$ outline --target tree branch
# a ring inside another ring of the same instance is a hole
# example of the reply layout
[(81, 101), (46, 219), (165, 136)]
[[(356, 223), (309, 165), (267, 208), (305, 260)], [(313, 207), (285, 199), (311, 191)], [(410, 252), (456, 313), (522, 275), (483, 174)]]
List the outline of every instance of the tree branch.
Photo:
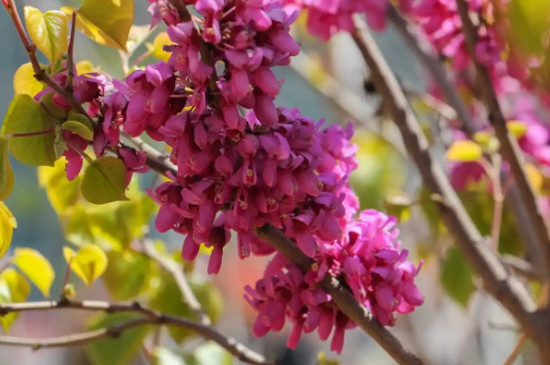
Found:
[(469, 112), (461, 97), (458, 94), (456, 89), (452, 84), (443, 65), (433, 54), (427, 45), (423, 46), (426, 42), (422, 42), (418, 37), (418, 32), (412, 29), (410, 24), (398, 12), (392, 5), (388, 12), (388, 18), (396, 28), (397, 30), (427, 71), (431, 74), (433, 80), (442, 92), (450, 105), (455, 111), (458, 119), (463, 129), (468, 135), (472, 135), (476, 129)]
[(227, 337), (209, 326), (182, 318), (164, 315), (143, 307), (139, 303), (123, 304), (118, 304), (100, 301), (78, 301), (62, 300), (57, 302), (50, 301), (19, 303), (0, 303), (0, 315), (16, 312), (62, 309), (67, 308), (89, 311), (102, 311), (107, 313), (124, 312), (134, 312), (142, 314), (146, 317), (111, 327), (92, 331), (65, 336), (49, 338), (23, 338), (8, 336), (0, 336), (0, 344), (32, 347), (36, 349), (50, 347), (62, 347), (82, 345), (93, 341), (109, 337), (116, 338), (123, 332), (135, 327), (145, 325), (172, 325), (189, 329), (206, 339), (214, 341), (240, 360), (252, 364), (270, 364), (263, 356), (248, 348), (231, 337)]
[[(348, 289), (344, 288), (337, 278), (336, 278), (327, 273), (321, 282), (322, 286), (331, 297), (336, 306), (364, 331), (370, 335), (397, 363), (411, 365), (420, 365), (424, 363), (413, 354), (407, 351), (402, 345), (396, 337), (377, 321), (367, 309), (360, 304)], [(312, 259), (306, 256), (297, 246), (293, 241), (285, 237), (283, 233), (271, 225), (267, 224), (262, 227), (256, 229), (257, 235), (265, 240), (305, 272), (309, 271), (315, 263)]]
[(183, 302), (187, 304), (192, 311), (197, 315), (203, 325), (211, 325), (211, 321), (210, 319), (201, 306), (187, 280), (181, 267), (172, 259), (164, 256), (158, 252), (150, 240), (144, 240), (143, 243), (144, 253), (159, 264), (164, 269), (171, 274), (180, 290), (182, 296)]
[(471, 21), (469, 15), (468, 4), (462, 0), (456, 0), (457, 5), (463, 27), (467, 47), (468, 51), (476, 70), (477, 82), (480, 89), (489, 114), (489, 120), (500, 143), (501, 148), (501, 152), (505, 159), (510, 165), (512, 175), (517, 184), (522, 199), (521, 200), (525, 205), (537, 237), (538, 245), (545, 260), (545, 281), (550, 280), (550, 234), (538, 205), (536, 197), (524, 169), (525, 162), (522, 153), (516, 140), (509, 132), (506, 124), (506, 120), (500, 107), (491, 76), (488, 69), (484, 65), (479, 62), (476, 52), (477, 36), (477, 30)]
[(503, 304), (524, 328), (528, 334), (546, 354), (550, 356), (550, 339), (547, 328), (536, 318), (536, 306), (526, 289), (514, 276), (510, 275), (498, 257), (481, 236), (450, 184), (446, 175), (441, 167), (429, 154), (428, 143), (410, 106), (395, 77), (388, 66), (362, 20), (356, 16), (355, 21), (356, 28), (353, 37), (371, 71), (371, 77), (378, 91), (382, 94), (384, 101), (400, 130), (407, 150), (417, 166), (427, 187), (432, 193), (441, 198), (441, 202), (437, 204), (441, 215), (449, 230), (454, 236), (457, 244), (482, 280), (487, 291)]

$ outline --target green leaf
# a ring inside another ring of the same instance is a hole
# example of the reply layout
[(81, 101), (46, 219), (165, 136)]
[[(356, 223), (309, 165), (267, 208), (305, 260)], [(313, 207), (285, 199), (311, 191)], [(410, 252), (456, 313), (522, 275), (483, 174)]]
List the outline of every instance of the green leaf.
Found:
[(62, 130), (67, 130), (79, 136), (88, 141), (92, 141), (94, 137), (93, 128), (89, 125), (83, 123), (79, 121), (72, 120), (68, 120), (61, 125)]
[(4, 120), (2, 130), (3, 136), (9, 136), (12, 134), (32, 133), (44, 131), (52, 129), (50, 133), (31, 136), (9, 138), (9, 150), (17, 160), (24, 164), (52, 166), (56, 158), (54, 148), (54, 143), (53, 122), (50, 116), (45, 113), (40, 106), (31, 96), (25, 94), (15, 95), (10, 105)]
[(55, 273), (49, 261), (39, 252), (33, 249), (27, 248), (16, 248), (14, 257), (12, 259), (12, 263), (18, 267), (41, 292), (46, 297), (50, 297), (50, 290), (55, 277)]
[(107, 254), (109, 264), (103, 276), (103, 282), (114, 300), (123, 301), (133, 299), (139, 295), (147, 286), (151, 269), (150, 260), (144, 255), (128, 250), (123, 252), (109, 251)]
[(13, 229), (17, 227), (16, 221), (14, 217), (10, 211), (4, 203), (0, 201), (0, 258), (3, 257), (9, 248), (10, 247), (13, 233)]
[(49, 11), (43, 14), (41, 11), (31, 6), (25, 6), (24, 11), (26, 26), (30, 37), (33, 42), (44, 54), (49, 60), (53, 62), (60, 58), (67, 49), (68, 37), (68, 27), (66, 15), (60, 11)]
[[(125, 51), (129, 32), (133, 23), (134, 15), (134, 0), (84, 0), (80, 8), (77, 13), (77, 27), (87, 36), (99, 44), (110, 46)], [(61, 10), (69, 15), (75, 10), (68, 7), (62, 7)]]
[[(171, 275), (162, 270), (158, 281), (160, 284), (153, 296), (150, 303), (151, 308), (166, 314), (186, 318), (197, 319), (195, 315), (188, 306), (183, 302), (181, 292), (177, 284)], [(211, 283), (191, 280), (190, 285), (198, 300), (202, 307), (214, 323), (216, 322), (222, 310), (222, 298), (220, 293), (216, 287)], [(170, 327), (169, 330), (172, 337), (176, 342), (180, 343), (195, 335), (195, 332), (184, 328), (174, 327)]]
[(466, 306), (473, 291), (475, 290), (473, 274), (472, 270), (462, 254), (455, 245), (449, 248), (446, 256), (441, 265), (440, 278), (443, 287), (450, 296), (452, 298), (464, 306)]
[(327, 359), (326, 356), (327, 355), (323, 352), (319, 352), (321, 353), (318, 353), (317, 361), (317, 365), (338, 365), (341, 363), (337, 360), (331, 359)]
[(395, 190), (392, 189), (386, 192), (385, 197), (385, 206), (387, 213), (396, 217), (402, 222), (407, 221), (410, 217), (410, 208), (412, 204), (411, 198), (403, 191)]
[(10, 194), (13, 188), (14, 184), (14, 177), (8, 154), (8, 140), (0, 135), (0, 201), (5, 200)]
[(481, 146), (475, 142), (467, 140), (454, 141), (447, 151), (446, 156), (447, 160), (452, 161), (459, 162), (478, 161), (482, 156), (483, 152)]
[(153, 352), (153, 365), (187, 365), (184, 359), (169, 349), (165, 347), (156, 347)]
[[(116, 338), (110, 338), (98, 341), (94, 341), (86, 347), (87, 354), (92, 365), (129, 365), (139, 353), (142, 345), (151, 327), (149, 326), (140, 326), (123, 332)], [(109, 314), (101, 314), (95, 316), (89, 323), (88, 330), (94, 330), (104, 328), (109, 328), (116, 325), (140, 318), (136, 315), (125, 313)]]
[(65, 158), (61, 158), (56, 161), (53, 167), (45, 166), (38, 167), (38, 181), (40, 185), (46, 189), (47, 195), (52, 206), (58, 215), (64, 214), (70, 208), (76, 205), (80, 197), (80, 190), (79, 188), (82, 177), (78, 175), (74, 180), (70, 181), (66, 178), (65, 168), (66, 162)]
[(233, 363), (233, 359), (232, 355), (223, 348), (216, 343), (211, 341), (209, 341), (195, 349), (192, 356), (193, 360), (187, 361), (194, 365), (207, 365), (211, 364), (226, 365), (230, 365)]
[(172, 53), (164, 51), (164, 46), (167, 46), (173, 44), (168, 35), (167, 32), (160, 32), (155, 38), (152, 44), (148, 43), (147, 47), (152, 56), (157, 58), (167, 63)]
[(44, 87), (43, 83), (39, 81), (34, 77), (35, 73), (31, 63), (25, 63), (16, 70), (13, 81), (13, 86), (15, 94), (27, 94), (33, 96), (37, 94), (42, 91)]
[[(25, 302), (28, 298), (30, 294), (30, 285), (26, 278), (13, 269), (9, 268), (0, 273), (0, 303), (4, 303)], [(20, 313), (9, 313), (3, 316), (0, 316), (0, 322), (1, 322), (5, 333), (7, 333), (11, 327), (14, 321), (18, 318)]]
[(126, 168), (124, 162), (114, 157), (109, 156), (102, 157), (94, 161), (86, 168), (81, 186), (81, 191), (84, 198), (88, 201), (94, 204), (103, 204), (121, 200), (126, 200), (125, 191)]
[(63, 252), (65, 259), (70, 266), (72, 271), (84, 281), (86, 285), (91, 286), (92, 283), (104, 273), (107, 267), (107, 257), (104, 251), (96, 245), (89, 244), (82, 247), (76, 252), (68, 247), (63, 247)]
[(545, 44), (544, 39), (547, 35), (550, 28), (550, 2), (542, 0), (510, 0), (508, 11), (510, 15), (510, 35), (514, 44), (518, 46), (523, 52), (527, 52), (533, 54), (537, 54), (541, 52)]

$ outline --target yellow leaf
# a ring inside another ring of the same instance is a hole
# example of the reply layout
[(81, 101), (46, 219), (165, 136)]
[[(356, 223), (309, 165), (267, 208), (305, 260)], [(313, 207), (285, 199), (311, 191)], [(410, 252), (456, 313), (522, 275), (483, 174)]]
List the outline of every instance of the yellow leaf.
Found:
[(461, 141), (456, 141), (451, 145), (447, 151), (446, 156), (447, 160), (452, 161), (459, 162), (478, 161), (482, 156), (482, 149), (480, 145), (475, 142), (468, 140), (459, 140)]
[(51, 287), (55, 277), (55, 273), (49, 261), (38, 251), (30, 248), (16, 248), (14, 257), (12, 259), (12, 263), (16, 265), (42, 293), (45, 297), (49, 297)]
[(15, 219), (7, 207), (3, 202), (0, 202), (0, 257), (4, 256), (10, 246), (12, 238), (13, 233), (13, 229), (17, 227), (16, 221)]
[(78, 276), (89, 286), (93, 283), (93, 281), (102, 275), (105, 271), (107, 267), (107, 257), (104, 251), (97, 246), (92, 244), (88, 244), (80, 248), (78, 252), (75, 251), (68, 247), (63, 247), (63, 252), (65, 259), (70, 265), (73, 272)]
[(5, 200), (10, 194), (13, 188), (14, 184), (14, 177), (8, 154), (8, 140), (2, 136), (0, 136), (0, 201)]
[(537, 193), (541, 191), (543, 184), (543, 177), (539, 169), (532, 164), (526, 164), (525, 167), (525, 171), (528, 178), (532, 186), (532, 187)]
[(33, 96), (39, 93), (43, 88), (43, 84), (37, 80), (34, 76), (34, 71), (31, 63), (26, 63), (21, 66), (18, 69), (15, 73), (13, 81), (13, 86), (15, 94), (27, 94)]
[(152, 45), (150, 44), (146, 44), (149, 50), (153, 56), (166, 62), (170, 59), (171, 53), (165, 51), (163, 46), (167, 46), (173, 44), (166, 32), (162, 32), (157, 35), (154, 40)]
[[(87, 36), (99, 44), (109, 46), (126, 51), (126, 43), (130, 29), (133, 23), (134, 13), (134, 0), (84, 0), (77, 12), (77, 27)], [(67, 14), (71, 14), (75, 11), (73, 8), (64, 6), (60, 9)]]
[(89, 73), (93, 71), (94, 71), (94, 67), (92, 63), (90, 61), (86, 60), (81, 60), (83, 61), (78, 61), (75, 65), (76, 70), (79, 75)]
[(473, 139), (479, 144), (487, 151), (492, 153), (498, 151), (500, 145), (498, 140), (493, 134), (488, 131), (478, 131), (473, 135)]
[(61, 158), (54, 162), (54, 167), (40, 166), (38, 169), (38, 181), (40, 185), (46, 189), (47, 195), (52, 206), (58, 215), (65, 213), (70, 208), (74, 206), (78, 201), (80, 197), (80, 182), (82, 178), (81, 176), (77, 176), (74, 180), (70, 181), (66, 178), (65, 168), (66, 164), (66, 158)]
[[(26, 278), (10, 267), (0, 273), (0, 303), (25, 302), (28, 298), (30, 294), (30, 285)], [(19, 315), (19, 313), (9, 313), (0, 317), (0, 322), (1, 322), (5, 332), (7, 333), (13, 323)]]
[(508, 121), (506, 125), (507, 125), (508, 130), (517, 138), (519, 138), (523, 136), (527, 133), (527, 126), (524, 122), (517, 120), (511, 120), (513, 121)]
[(30, 6), (25, 6), (24, 10), (26, 26), (30, 37), (34, 43), (44, 54), (49, 60), (53, 62), (60, 58), (63, 53), (67, 51), (68, 35), (68, 27), (66, 15), (60, 11), (49, 11), (43, 14), (40, 10)]

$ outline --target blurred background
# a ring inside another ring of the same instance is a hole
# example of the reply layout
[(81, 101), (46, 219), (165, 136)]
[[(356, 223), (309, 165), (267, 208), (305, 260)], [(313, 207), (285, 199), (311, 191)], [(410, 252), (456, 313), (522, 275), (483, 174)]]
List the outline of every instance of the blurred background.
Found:
[[(303, 114), (332, 123), (353, 122), (356, 126), (360, 168), (351, 176), (363, 208), (377, 208), (398, 215), (401, 219), (400, 227), (403, 246), (410, 250), (411, 261), (426, 260), (417, 281), (426, 302), (410, 315), (400, 317), (392, 331), (409, 348), (430, 364), (502, 364), (515, 344), (518, 336), (511, 319), (500, 306), (480, 289), (468, 269), (453, 261), (442, 270), (443, 252), (449, 243), (432, 235), (423, 211), (414, 204), (405, 211), (392, 202), (399, 197), (406, 199), (420, 188), (421, 182), (412, 164), (403, 157), (398, 134), (384, 120), (378, 97), (373, 93), (366, 93), (364, 86), (368, 73), (349, 36), (342, 34), (325, 44), (305, 35), (299, 23), (295, 31), (305, 51), (290, 67), (277, 70), (279, 77), (285, 80), (282, 93), (277, 100), (278, 105), (300, 108)], [(223, 295), (223, 309), (218, 328), (264, 354), (281, 359), (281, 364), (314, 364), (320, 351), (326, 352), (327, 358), (338, 360), (343, 364), (392, 364), (393, 360), (360, 330), (348, 331), (343, 352), (340, 356), (330, 353), (329, 343), (321, 343), (315, 334), (303, 336), (297, 351), (286, 350), (287, 328), (280, 333), (270, 333), (262, 339), (253, 338), (249, 328), (255, 316), (242, 297), (244, 285), (253, 285), (265, 266), (265, 260), (251, 258), (241, 263), (236, 253), (227, 253), (219, 276), (211, 278)], [(12, 160), (16, 176), (15, 190), (6, 203), (16, 217), (18, 223), (11, 250), (19, 246), (36, 248), (50, 260), (56, 271), (56, 279), (51, 298), (59, 297), (66, 265), (61, 249), (66, 243), (59, 221), (37, 179), (36, 169)], [(24, 313), (11, 330), (9, 335), (41, 337), (84, 331), (88, 313), (65, 311)], [(0, 56), (0, 114), (4, 115), (13, 95), (12, 78), (16, 68), (28, 61), (7, 13), (0, 10), (1, 51)], [(406, 87), (414, 92), (422, 92), (426, 87), (424, 74), (407, 47), (391, 27), (384, 33), (375, 36), (393, 69)], [(1, 346), (0, 365), (23, 364), (91, 364), (85, 348), (30, 350), (32, 349)], [(80, 35), (75, 44), (75, 59), (87, 59), (115, 77), (122, 77), (118, 51), (97, 45)], [(23, 5), (31, 5), (44, 11), (58, 8), (63, 5), (79, 6), (79, 1), (27, 0), (17, 2), (21, 11)], [(89, 289), (77, 285), (78, 298), (109, 299), (108, 295), (100, 280)], [(147, 1), (136, 0), (136, 25), (148, 24)], [(172, 249), (177, 250), (182, 245), (182, 236), (164, 234), (163, 238)], [(530, 364), (534, 361), (528, 348), (516, 364)], [(427, 131), (437, 127), (437, 121), (427, 116), (424, 121)], [(148, 364), (141, 353), (133, 360), (133, 364)], [(216, 364), (222, 360), (207, 357), (205, 364)], [(38, 300), (42, 297), (34, 288), (31, 298)], [(453, 299), (447, 294), (455, 285), (457, 289)], [(152, 181), (146, 179), (142, 187), (149, 188)], [(203, 270), (200, 262), (195, 266), (200, 275)], [(105, 365), (115, 364), (107, 360), (102, 360)], [(447, 287), (445, 292), (442, 287), (442, 281)]]

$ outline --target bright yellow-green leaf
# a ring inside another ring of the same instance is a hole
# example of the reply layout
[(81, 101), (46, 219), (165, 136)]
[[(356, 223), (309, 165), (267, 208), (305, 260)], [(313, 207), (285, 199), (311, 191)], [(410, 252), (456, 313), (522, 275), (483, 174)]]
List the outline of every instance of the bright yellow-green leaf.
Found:
[(161, 347), (159, 346), (154, 349), (152, 356), (154, 361), (154, 365), (187, 365), (183, 358), (169, 349), (165, 347)]
[(525, 167), (525, 171), (528, 178), (533, 188), (536, 192), (540, 192), (542, 188), (543, 184), (543, 177), (540, 171), (537, 167), (532, 164), (526, 164)]
[(4, 137), (0, 135), (0, 201), (5, 200), (10, 194), (13, 188), (14, 182), (14, 177), (12, 168), (9, 160), (8, 151), (8, 140)]
[(147, 287), (149, 275), (151, 271), (151, 260), (139, 253), (130, 250), (126, 250), (122, 252), (110, 251), (107, 253), (108, 261), (108, 266), (102, 278), (103, 282), (111, 295), (113, 299), (120, 301), (133, 299), (139, 295)]
[(55, 277), (55, 273), (49, 261), (38, 251), (30, 248), (15, 248), (15, 254), (12, 261), (29, 279), (42, 293), (45, 297), (49, 297), (51, 287)]
[(506, 125), (507, 125), (508, 130), (517, 138), (519, 138), (523, 136), (527, 133), (527, 126), (524, 122), (517, 120), (511, 120), (513, 121), (508, 121)]
[(125, 193), (125, 187), (126, 171), (124, 163), (115, 157), (108, 156), (97, 159), (86, 168), (81, 186), (81, 191), (84, 198), (88, 201), (94, 204), (103, 204), (121, 200), (127, 200)]
[(89, 286), (99, 277), (104, 273), (107, 267), (107, 257), (104, 251), (96, 245), (89, 244), (82, 247), (76, 252), (68, 247), (63, 247), (63, 253), (66, 260), (70, 265), (73, 272), (78, 276)]
[(79, 188), (82, 177), (78, 175), (74, 180), (70, 181), (66, 178), (65, 168), (66, 162), (65, 158), (61, 158), (55, 162), (54, 167), (47, 167), (43, 166), (38, 168), (38, 181), (40, 185), (46, 189), (46, 192), (54, 210), (60, 215), (66, 212), (68, 208), (72, 207), (76, 204), (80, 197), (80, 190)]
[(154, 40), (152, 44), (146, 44), (149, 50), (153, 56), (162, 60), (166, 62), (169, 60), (171, 53), (165, 51), (163, 46), (167, 46), (173, 43), (166, 32), (162, 32), (157, 35)]
[(9, 248), (11, 243), (13, 233), (13, 229), (17, 227), (17, 224), (15, 218), (7, 207), (3, 202), (0, 202), (0, 257), (3, 257)]
[(21, 66), (18, 69), (15, 73), (13, 81), (13, 86), (15, 94), (27, 94), (33, 96), (40, 92), (44, 87), (43, 83), (39, 82), (34, 76), (34, 71), (31, 63), (26, 63)]
[(483, 152), (481, 147), (478, 143), (468, 140), (460, 140), (454, 142), (447, 151), (446, 156), (447, 160), (452, 161), (460, 162), (475, 161), (479, 160), (482, 156)]
[(543, 0), (511, 0), (508, 6), (508, 13), (510, 16), (510, 35), (514, 45), (517, 45), (521, 51), (526, 51), (532, 54), (537, 54), (541, 52), (545, 44), (544, 39), (547, 36), (550, 29), (550, 2)]
[(76, 70), (79, 75), (89, 73), (94, 71), (94, 67), (92, 63), (90, 61), (86, 60), (81, 60), (83, 61), (78, 61), (75, 65)]
[(68, 35), (68, 27), (66, 15), (60, 11), (49, 11), (43, 14), (40, 10), (30, 6), (25, 6), (24, 10), (26, 26), (30, 37), (34, 43), (46, 56), (52, 62), (60, 58), (63, 53), (67, 51)]
[(91, 128), (87, 125), (78, 121), (70, 120), (62, 124), (62, 126), (61, 126), (63, 130), (67, 130), (89, 141), (93, 140), (94, 135), (93, 130), (92, 128)]
[[(84, 0), (77, 14), (77, 27), (88, 37), (100, 44), (109, 46), (123, 50), (126, 50), (126, 42), (128, 38), (129, 30), (133, 23), (134, 15), (134, 0)], [(71, 14), (75, 10), (69, 7), (62, 7), (61, 10), (66, 13)]]
[[(41, 165), (52, 166), (56, 158), (54, 148), (54, 143), (53, 122), (51, 118), (30, 95), (22, 94), (15, 96), (10, 105), (4, 120), (2, 128), (2, 135), (9, 137), (9, 150), (17, 160), (25, 164), (34, 165)], [(22, 134), (35, 133), (37, 132), (48, 132), (44, 134), (29, 136), (13, 136), (13, 134)]]
[[(0, 273), (0, 303), (26, 302), (30, 294), (30, 285), (26, 278), (13, 269), (9, 268)], [(19, 313), (9, 313), (0, 317), (0, 321), (2, 324), (5, 333), (7, 333), (14, 321), (19, 317)]]

